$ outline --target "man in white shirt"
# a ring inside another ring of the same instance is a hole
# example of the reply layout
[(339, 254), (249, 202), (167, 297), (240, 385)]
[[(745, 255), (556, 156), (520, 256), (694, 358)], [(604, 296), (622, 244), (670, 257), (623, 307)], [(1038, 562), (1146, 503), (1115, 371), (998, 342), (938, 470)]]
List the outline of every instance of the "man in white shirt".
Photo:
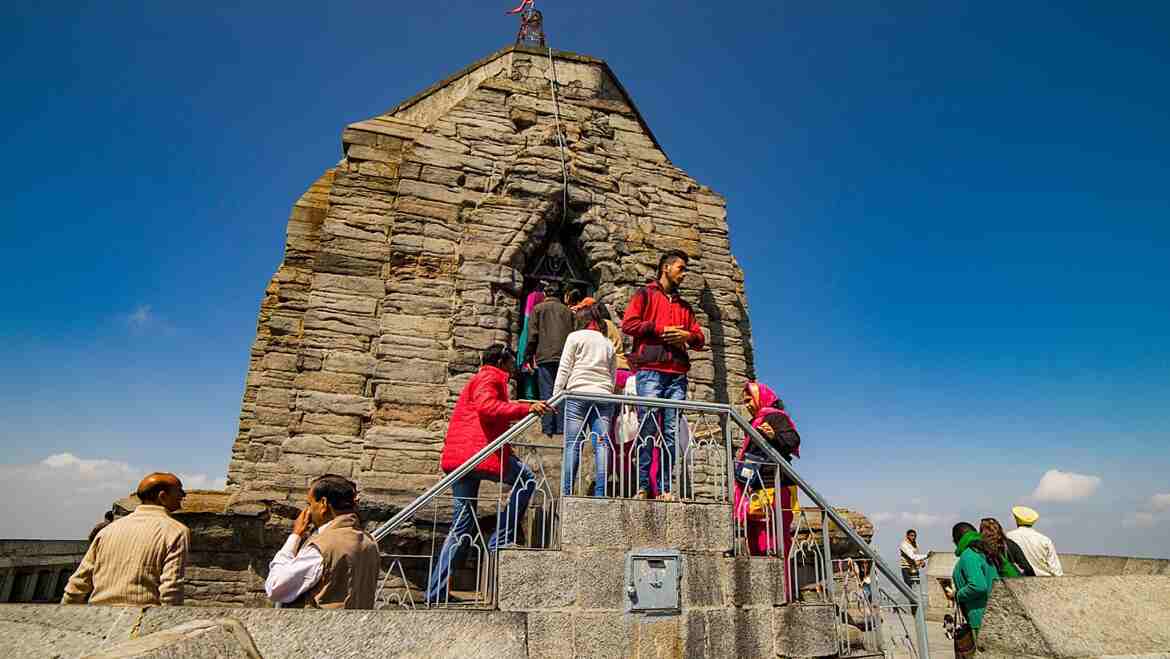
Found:
[[(906, 531), (905, 537), (899, 548), (901, 570), (904, 583), (916, 592), (920, 592), (919, 585), (920, 580), (919, 569), (925, 567), (927, 555), (918, 554), (917, 537), (916, 529), (910, 529)], [(916, 614), (917, 607), (912, 605), (912, 614)]]
[[(271, 561), (265, 585), (266, 594), (272, 601), (291, 607), (373, 609), (380, 559), (376, 541), (364, 531), (357, 515), (356, 486), (346, 478), (328, 474), (313, 481), (308, 492), (309, 507), (299, 515), (285, 544)], [(310, 537), (314, 524), (318, 531)]]
[(1028, 562), (1035, 571), (1036, 576), (1063, 576), (1063, 571), (1060, 560), (1051, 539), (1031, 527), (1039, 520), (1039, 513), (1033, 509), (1025, 506), (1018, 506), (1011, 508), (1018, 527), (1005, 535), (1021, 547)]

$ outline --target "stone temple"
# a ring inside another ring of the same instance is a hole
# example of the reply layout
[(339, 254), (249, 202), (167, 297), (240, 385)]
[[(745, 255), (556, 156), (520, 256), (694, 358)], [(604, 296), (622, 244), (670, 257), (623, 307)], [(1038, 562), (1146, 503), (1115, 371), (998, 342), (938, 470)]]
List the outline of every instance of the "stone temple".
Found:
[(495, 341), (516, 345), (522, 322), (521, 300), (542, 278), (570, 282), (620, 312), (635, 289), (651, 279), (662, 251), (680, 248), (692, 257), (683, 295), (692, 303), (708, 336), (708, 349), (696, 355), (690, 377), (690, 398), (718, 402), (730, 401), (754, 371), (743, 274), (731, 253), (724, 198), (675, 166), (606, 62), (577, 54), (516, 46), (497, 51), (381, 115), (347, 125), (341, 133), (343, 160), (326, 170), (295, 203), (289, 220), (283, 261), (264, 293), (228, 475), (237, 502), (301, 500), (308, 479), (324, 473), (344, 474), (359, 483), (366, 501), (398, 502), (412, 498), (435, 482), (446, 419), (463, 384), (477, 368), (481, 351)]
[[(692, 257), (684, 290), (708, 336), (708, 349), (694, 356), (690, 398), (730, 404), (754, 368), (742, 273), (731, 253), (724, 199), (674, 166), (607, 64), (588, 56), (515, 46), (494, 53), (380, 116), (350, 124), (342, 130), (342, 160), (323, 174), (293, 206), (282, 262), (263, 296), (226, 491), (195, 491), (175, 514), (192, 536), (183, 607), (100, 607), (0, 604), (0, 629), (12, 657), (543, 657), (929, 657), (925, 624), (913, 640), (910, 612), (879, 589), (877, 602), (864, 598), (857, 563), (875, 530), (861, 514), (804, 507), (790, 531), (796, 547), (785, 562), (776, 552), (746, 553), (727, 493), (729, 468), (684, 468), (694, 481), (693, 495), (669, 502), (571, 495), (557, 487), (527, 522), (526, 540), (493, 552), (470, 552), (449, 581), (461, 598), (432, 607), (419, 599), (451, 517), (449, 500), (397, 527), (380, 543), (383, 565), (376, 611), (274, 610), (264, 593), (269, 561), (286, 538), (311, 478), (328, 472), (349, 476), (361, 486), (361, 514), (370, 529), (391, 518), (440, 479), (438, 457), (452, 404), (489, 343), (516, 343), (521, 331), (521, 300), (543, 279), (570, 283), (621, 311), (635, 289), (652, 278), (661, 251), (680, 248)], [(1013, 580), (993, 589), (979, 644), (987, 657), (1168, 656), (1170, 574), (1156, 561), (1084, 556), (1082, 577)], [(0, 557), (0, 599), (50, 601), (81, 546), (57, 556), (20, 541)], [(523, 459), (556, 476), (560, 449), (535, 435)], [(480, 523), (495, 521), (491, 497), (481, 494)], [(114, 504), (121, 515), (138, 505), (132, 496)]]

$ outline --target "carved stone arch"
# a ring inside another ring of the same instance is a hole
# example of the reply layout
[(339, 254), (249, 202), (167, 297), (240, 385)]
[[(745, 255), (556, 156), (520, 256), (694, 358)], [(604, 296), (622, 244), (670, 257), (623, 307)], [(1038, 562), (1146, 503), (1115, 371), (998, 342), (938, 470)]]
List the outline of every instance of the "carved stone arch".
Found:
[(557, 223), (545, 236), (543, 241), (527, 259), (522, 273), (525, 291), (535, 290), (541, 283), (550, 281), (560, 284), (562, 288), (571, 286), (580, 289), (587, 295), (591, 294), (596, 285), (591, 276), (588, 260), (580, 242), (582, 230), (582, 225), (574, 223)]

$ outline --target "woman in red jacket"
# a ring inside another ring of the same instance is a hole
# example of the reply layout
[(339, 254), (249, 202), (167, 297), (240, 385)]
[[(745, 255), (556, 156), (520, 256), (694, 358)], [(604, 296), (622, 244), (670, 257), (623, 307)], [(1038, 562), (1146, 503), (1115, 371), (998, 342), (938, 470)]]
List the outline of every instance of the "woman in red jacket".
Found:
[[(497, 515), (496, 528), (487, 544), (489, 551), (514, 543), (518, 523), (523, 517), (535, 487), (534, 473), (514, 455), (508, 445), (479, 461), (474, 469), (452, 485), (454, 504), (452, 524), (432, 573), (426, 595), (427, 602), (432, 604), (449, 601), (448, 586), (451, 562), (456, 560), (465, 546), (475, 546), (478, 527), (475, 523), (480, 482), (484, 480), (503, 482), (511, 487), (508, 503)], [(531, 413), (542, 415), (550, 410), (544, 402), (526, 404), (509, 401), (508, 380), (515, 372), (515, 354), (505, 344), (494, 344), (483, 353), (481, 369), (463, 388), (450, 419), (441, 457), (441, 467), (445, 474), (455, 470), (507, 430), (510, 425)]]

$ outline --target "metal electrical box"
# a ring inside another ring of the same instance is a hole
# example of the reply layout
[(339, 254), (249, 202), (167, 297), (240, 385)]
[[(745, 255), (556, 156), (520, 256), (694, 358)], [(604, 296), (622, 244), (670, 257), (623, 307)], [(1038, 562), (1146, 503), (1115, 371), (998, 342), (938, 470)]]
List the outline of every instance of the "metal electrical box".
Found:
[(626, 612), (680, 613), (681, 609), (681, 587), (682, 569), (680, 552), (676, 550), (637, 550), (627, 553), (625, 566)]

